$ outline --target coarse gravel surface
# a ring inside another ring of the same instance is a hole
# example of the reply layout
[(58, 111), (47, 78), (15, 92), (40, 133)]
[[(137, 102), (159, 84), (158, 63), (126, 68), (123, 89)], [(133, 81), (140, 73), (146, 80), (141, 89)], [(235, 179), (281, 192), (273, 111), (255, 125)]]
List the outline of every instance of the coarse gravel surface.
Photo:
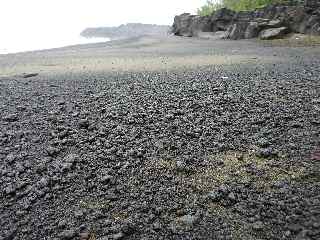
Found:
[(316, 240), (320, 238), (320, 47), (267, 47), (255, 41), (215, 41), (186, 38), (153, 38), (144, 36), (135, 39), (0, 56), (0, 240), (37, 239), (79, 239), (83, 240), (130, 239), (231, 239), (250, 240), (275, 239)]

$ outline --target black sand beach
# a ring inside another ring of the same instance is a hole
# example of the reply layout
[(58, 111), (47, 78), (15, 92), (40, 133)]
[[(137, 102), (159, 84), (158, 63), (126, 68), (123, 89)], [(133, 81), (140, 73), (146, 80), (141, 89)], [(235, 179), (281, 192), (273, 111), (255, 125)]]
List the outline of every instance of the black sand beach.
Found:
[[(227, 41), (169, 37), (165, 38), (140, 37), (132, 39), (18, 54), (0, 55), (0, 239), (229, 239), (320, 239), (320, 66), (320, 47), (268, 46), (255, 40)], [(26, 76), (25, 73), (39, 73), (35, 76)]]

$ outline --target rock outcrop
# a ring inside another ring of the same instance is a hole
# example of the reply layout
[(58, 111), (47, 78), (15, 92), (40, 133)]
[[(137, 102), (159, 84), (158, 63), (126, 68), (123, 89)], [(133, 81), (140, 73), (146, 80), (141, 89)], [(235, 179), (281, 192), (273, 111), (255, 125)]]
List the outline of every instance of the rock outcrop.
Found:
[(193, 36), (201, 36), (203, 32), (216, 32), (225, 31), (225, 34), (220, 34), (225, 38), (236, 40), (237, 39), (246, 39), (260, 37), (264, 39), (278, 38), (287, 33), (298, 33), (314, 35), (320, 35), (320, 1), (314, 0), (305, 0), (303, 4), (293, 5), (286, 5), (282, 4), (270, 5), (263, 8), (252, 11), (247, 11), (235, 12), (229, 9), (223, 8), (214, 12), (211, 16), (199, 16), (186, 13), (175, 17), (172, 31), (175, 35), (192, 37)]
[(267, 40), (281, 37), (287, 33), (288, 29), (289, 28), (283, 27), (279, 27), (281, 28), (272, 28), (264, 30), (260, 33), (260, 38), (263, 40)]

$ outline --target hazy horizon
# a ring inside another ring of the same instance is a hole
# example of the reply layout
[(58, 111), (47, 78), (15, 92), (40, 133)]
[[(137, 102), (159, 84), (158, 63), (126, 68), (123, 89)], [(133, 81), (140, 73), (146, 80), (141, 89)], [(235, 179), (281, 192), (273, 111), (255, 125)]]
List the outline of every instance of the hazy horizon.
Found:
[(170, 1), (166, 0), (158, 1), (139, 0), (133, 1), (127, 0), (121, 1), (81, 0), (57, 0), (53, 1), (33, 0), (26, 1), (16, 0), (4, 0), (0, 6), (0, 29), (1, 33), (0, 46), (0, 53), (24, 51), (57, 47), (73, 44), (77, 44), (74, 39), (79, 39), (80, 32), (86, 28), (90, 27), (117, 26), (121, 24), (132, 23), (141, 23), (165, 25), (171, 25), (175, 15), (185, 12), (195, 13), (197, 8), (203, 4), (206, 0), (196, 0), (186, 1), (178, 0)]

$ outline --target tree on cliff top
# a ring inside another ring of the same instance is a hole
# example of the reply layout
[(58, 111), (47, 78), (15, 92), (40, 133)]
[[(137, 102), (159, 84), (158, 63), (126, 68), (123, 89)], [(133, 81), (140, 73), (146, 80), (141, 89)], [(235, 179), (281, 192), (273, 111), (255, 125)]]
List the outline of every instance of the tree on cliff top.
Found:
[(198, 14), (202, 16), (205, 16), (210, 15), (215, 11), (220, 8), (225, 7), (231, 9), (235, 11), (239, 11), (252, 10), (263, 7), (269, 4), (279, 3), (284, 2), (293, 2), (296, 0), (243, 0), (208, 0), (207, 3), (200, 8), (198, 10)]
[(207, 0), (206, 4), (202, 6), (197, 10), (198, 14), (198, 15), (205, 16), (211, 15), (213, 12), (223, 7), (222, 2), (222, 1), (217, 2), (213, 0)]

